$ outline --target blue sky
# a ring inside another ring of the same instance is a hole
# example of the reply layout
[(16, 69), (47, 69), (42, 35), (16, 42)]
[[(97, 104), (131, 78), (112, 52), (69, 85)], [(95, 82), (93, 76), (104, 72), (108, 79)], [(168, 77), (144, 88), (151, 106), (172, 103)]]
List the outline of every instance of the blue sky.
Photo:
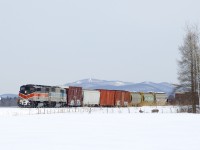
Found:
[(132, 0), (54, 0), (20, 0), (16, 1), (12, 0), (2, 0), (0, 3), (0, 67), (1, 71), (0, 80), (0, 94), (7, 93), (18, 93), (20, 85), (31, 83), (36, 84), (55, 85), (59, 85), (85, 78), (95, 78), (107, 80), (119, 80), (133, 82), (140, 82), (145, 81), (178, 83), (177, 76), (177, 60), (179, 57), (178, 46), (182, 44), (184, 33), (185, 23), (194, 23), (199, 25), (200, 17), (200, 1), (196, 0), (170, 0), (166, 1), (154, 0), (142, 0), (138, 1)]

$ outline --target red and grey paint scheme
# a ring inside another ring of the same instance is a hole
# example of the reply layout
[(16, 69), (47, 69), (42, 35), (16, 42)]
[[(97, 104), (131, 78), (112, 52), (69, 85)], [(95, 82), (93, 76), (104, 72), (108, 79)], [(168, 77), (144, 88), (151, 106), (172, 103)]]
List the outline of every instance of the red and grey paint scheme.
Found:
[(55, 106), (61, 107), (66, 105), (66, 89), (60, 87), (54, 86), (49, 86), (39, 85), (27, 84), (29, 85), (24, 85), (20, 87), (19, 95), (18, 106), (23, 107), (57, 107)]

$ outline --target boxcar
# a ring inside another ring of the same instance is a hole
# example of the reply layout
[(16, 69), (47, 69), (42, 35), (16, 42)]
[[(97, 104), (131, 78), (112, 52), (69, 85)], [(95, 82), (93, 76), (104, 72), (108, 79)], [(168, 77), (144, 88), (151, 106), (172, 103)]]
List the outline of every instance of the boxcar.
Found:
[(114, 106), (115, 102), (115, 91), (113, 90), (100, 90), (100, 106)]
[(131, 92), (131, 102), (132, 106), (137, 106), (141, 105), (142, 101), (142, 97), (141, 93), (137, 92)]
[[(175, 93), (175, 98), (173, 102), (172, 103), (172, 104), (177, 105), (192, 105), (193, 103), (192, 96), (191, 92), (178, 92), (180, 93)], [(196, 91), (194, 94), (194, 98), (196, 102), (195, 102), (197, 106), (199, 103), (198, 93)]]
[(82, 87), (78, 87), (68, 86), (70, 87), (66, 89), (67, 97), (67, 105), (69, 106), (73, 106), (77, 107), (78, 106), (82, 106), (83, 97), (82, 92)]
[(115, 106), (123, 106), (121, 107), (126, 106), (128, 106), (129, 105), (131, 101), (131, 97), (130, 92), (126, 91), (116, 91), (115, 94)]
[(100, 102), (100, 92), (96, 90), (83, 90), (83, 105), (86, 106), (99, 106)]

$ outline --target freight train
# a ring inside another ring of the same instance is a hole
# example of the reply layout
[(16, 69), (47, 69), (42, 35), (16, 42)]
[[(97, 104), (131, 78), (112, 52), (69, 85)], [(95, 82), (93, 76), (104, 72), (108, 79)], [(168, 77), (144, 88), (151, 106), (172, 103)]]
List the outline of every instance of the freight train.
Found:
[(165, 105), (167, 100), (167, 95), (164, 93), (151, 93), (133, 92), (117, 90), (112, 90), (100, 89), (92, 90), (84, 89), (81, 87), (76, 87), (70, 86), (67, 88), (63, 88), (56, 86), (49, 86), (41, 85), (27, 84), (29, 85), (24, 85), (20, 87), (18, 103), (19, 108), (20, 107), (28, 107), (32, 108), (37, 107), (79, 107), (84, 106), (117, 107), (137, 106), (146, 105)]

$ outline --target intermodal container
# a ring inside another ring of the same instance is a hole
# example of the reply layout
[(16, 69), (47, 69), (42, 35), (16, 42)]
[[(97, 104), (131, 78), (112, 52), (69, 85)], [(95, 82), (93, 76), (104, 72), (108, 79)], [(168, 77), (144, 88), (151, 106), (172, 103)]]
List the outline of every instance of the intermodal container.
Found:
[(113, 90), (100, 90), (100, 106), (114, 106), (115, 104), (115, 91)]
[(67, 99), (67, 105), (69, 106), (73, 106), (77, 107), (78, 106), (82, 106), (83, 97), (82, 92), (82, 87), (76, 87), (70, 86), (68, 87), (70, 88), (66, 89)]

